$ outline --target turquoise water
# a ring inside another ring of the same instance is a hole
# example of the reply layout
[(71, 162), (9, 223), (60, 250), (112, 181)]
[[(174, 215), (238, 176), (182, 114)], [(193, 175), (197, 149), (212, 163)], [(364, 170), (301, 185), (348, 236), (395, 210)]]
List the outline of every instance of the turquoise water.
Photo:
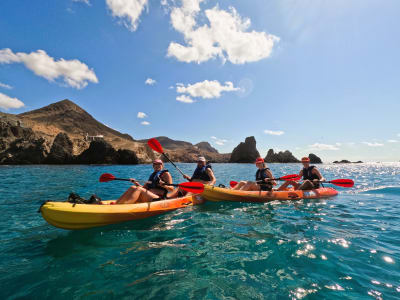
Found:
[[(49, 226), (36, 211), (43, 200), (64, 200), (72, 190), (85, 197), (95, 193), (104, 199), (115, 199), (128, 187), (124, 182), (98, 183), (100, 173), (108, 172), (120, 177), (132, 177), (145, 180), (152, 169), (149, 165), (127, 166), (0, 166), (0, 299), (44, 299), (48, 298), (67, 299), (114, 299), (183, 299), (194, 298), (217, 299), (334, 299), (340, 297), (344, 299), (400, 299), (400, 164), (326, 165), (319, 167), (327, 179), (352, 178), (357, 182), (354, 189), (340, 189), (340, 195), (332, 199), (262, 204), (207, 203), (201, 206), (179, 210), (146, 220), (81, 231), (66, 231)], [(255, 172), (254, 165), (214, 164), (214, 169), (219, 183), (227, 184), (229, 180), (252, 179)], [(301, 166), (295, 164), (283, 165), (270, 165), (275, 175), (296, 173)], [(194, 168), (194, 164), (179, 164), (188, 174)], [(168, 166), (176, 182), (181, 180), (178, 173)]]

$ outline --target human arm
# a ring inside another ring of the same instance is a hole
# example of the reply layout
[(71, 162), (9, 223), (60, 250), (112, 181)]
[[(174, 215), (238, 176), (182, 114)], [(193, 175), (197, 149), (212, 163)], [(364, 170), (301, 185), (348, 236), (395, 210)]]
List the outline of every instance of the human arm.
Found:
[(273, 185), (277, 185), (276, 181), (274, 180), (270, 180), (274, 177), (273, 176), (272, 172), (268, 169), (269, 170), (265, 170), (265, 174), (266, 174), (268, 178), (264, 178), (266, 179), (264, 181), (268, 183), (268, 182), (272, 184)]
[(173, 182), (171, 174), (168, 172), (166, 172), (161, 175), (163, 176), (160, 176), (160, 182), (159, 180), (160, 185), (164, 187), (166, 189), (171, 191), (175, 188), (174, 187), (167, 185), (164, 184), (172, 184)]
[(313, 173), (319, 177), (319, 181), (323, 182), (326, 181), (325, 179), (317, 168), (314, 168), (312, 171)]
[(208, 175), (211, 179), (212, 180), (208, 183), (211, 185), (214, 185), (216, 183), (216, 179), (213, 172), (211, 168), (207, 168), (206, 171)]

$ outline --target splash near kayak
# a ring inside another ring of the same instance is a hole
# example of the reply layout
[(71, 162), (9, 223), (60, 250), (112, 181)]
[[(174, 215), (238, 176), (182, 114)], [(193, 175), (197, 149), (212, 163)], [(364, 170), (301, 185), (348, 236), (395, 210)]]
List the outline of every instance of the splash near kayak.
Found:
[(205, 189), (202, 195), (206, 200), (211, 201), (218, 202), (222, 201), (241, 202), (268, 202), (276, 200), (289, 200), (312, 199), (327, 198), (335, 196), (338, 194), (338, 191), (333, 188), (326, 187), (307, 191), (297, 190), (290, 189), (285, 191), (249, 191), (233, 190), (225, 188), (221, 188), (213, 186), (205, 185)]
[(74, 204), (67, 202), (48, 202), (41, 206), (40, 211), (44, 219), (50, 224), (59, 228), (72, 230), (77, 229), (84, 229), (120, 223), (123, 222), (143, 219), (169, 212), (178, 209), (203, 203), (201, 197), (196, 195), (172, 199), (145, 203), (131, 204), (120, 204), (110, 205), (115, 201), (103, 201), (102, 205), (90, 204)]

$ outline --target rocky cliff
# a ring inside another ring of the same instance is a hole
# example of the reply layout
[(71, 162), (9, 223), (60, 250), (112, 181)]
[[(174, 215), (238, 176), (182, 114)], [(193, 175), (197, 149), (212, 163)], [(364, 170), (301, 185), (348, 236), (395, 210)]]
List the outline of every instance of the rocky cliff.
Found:
[[(35, 110), (30, 111), (17, 115), (0, 113), (0, 164), (37, 164), (41, 163), (56, 164), (83, 163), (118, 163), (122, 164), (143, 163), (148, 163), (159, 156), (148, 147), (146, 140), (136, 141), (130, 135), (121, 133), (101, 123), (80, 107), (71, 101), (66, 99)], [(201, 143), (197, 146), (187, 142), (173, 140), (167, 137), (157, 137), (165, 149), (176, 162), (192, 162), (196, 160), (197, 156), (202, 155), (214, 162), (226, 162), (230, 159), (228, 154), (220, 154), (207, 143)], [(101, 151), (98, 157), (96, 151)]]
[(281, 151), (277, 153), (275, 153), (273, 149), (269, 149), (267, 154), (264, 160), (268, 163), (296, 163), (300, 162), (291, 152), (287, 150), (285, 151)]
[(322, 162), (321, 157), (320, 159), (317, 155), (310, 153), (308, 157), (309, 157), (311, 165), (312, 164), (321, 164)]
[(256, 147), (256, 141), (254, 137), (255, 136), (251, 136), (246, 138), (244, 143), (242, 142), (235, 148), (234, 149), (231, 155), (229, 162), (234, 163), (254, 163), (256, 159), (256, 158), (260, 157), (260, 155)]

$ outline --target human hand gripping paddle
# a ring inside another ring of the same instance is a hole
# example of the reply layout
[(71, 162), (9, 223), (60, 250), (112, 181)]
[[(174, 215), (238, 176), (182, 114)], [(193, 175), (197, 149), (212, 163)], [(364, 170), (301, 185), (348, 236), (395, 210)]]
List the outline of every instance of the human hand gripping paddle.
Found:
[[(298, 180), (301, 178), (297, 175), (299, 174), (290, 174), (292, 175), (287, 175), (282, 177), (269, 179), (271, 181), (285, 181), (294, 180)], [(238, 184), (238, 182), (236, 181), (230, 181), (230, 185), (232, 188)], [(256, 181), (257, 184), (264, 184), (267, 182), (263, 181)]]
[[(197, 182), (183, 182), (185, 183), (175, 184), (170, 184), (164, 183), (164, 185), (181, 187), (181, 189), (191, 193), (194, 193), (198, 194), (203, 192), (204, 190), (204, 184)], [(107, 182), (115, 180), (132, 182), (131, 179), (121, 178), (116, 178), (113, 174), (107, 173), (105, 173), (100, 176), (99, 181), (102, 182)]]
[(157, 139), (153, 138), (149, 139), (147, 143), (148, 143), (149, 147), (153, 149), (155, 151), (161, 154), (176, 168), (185, 179), (186, 179), (186, 177), (185, 175), (170, 159), (164, 151), (161, 145)]

